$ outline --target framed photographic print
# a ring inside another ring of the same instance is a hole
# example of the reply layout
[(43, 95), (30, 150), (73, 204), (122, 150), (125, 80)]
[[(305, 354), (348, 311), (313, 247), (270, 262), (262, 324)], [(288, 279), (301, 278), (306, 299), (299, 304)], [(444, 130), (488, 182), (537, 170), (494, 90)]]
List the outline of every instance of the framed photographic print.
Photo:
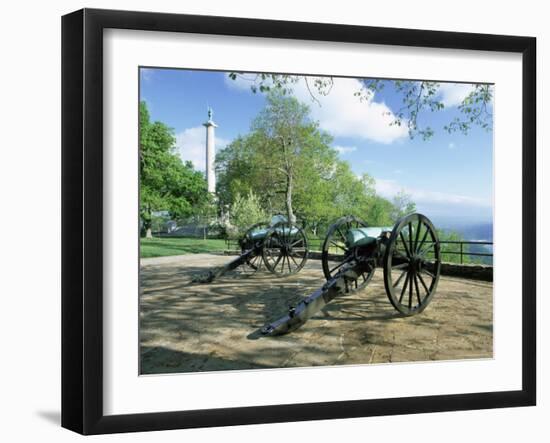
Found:
[(216, 17), (84, 9), (62, 17), (62, 169), (63, 173), (62, 426), (84, 434), (92, 434), (535, 405), (536, 397), (536, 317), (535, 38)]

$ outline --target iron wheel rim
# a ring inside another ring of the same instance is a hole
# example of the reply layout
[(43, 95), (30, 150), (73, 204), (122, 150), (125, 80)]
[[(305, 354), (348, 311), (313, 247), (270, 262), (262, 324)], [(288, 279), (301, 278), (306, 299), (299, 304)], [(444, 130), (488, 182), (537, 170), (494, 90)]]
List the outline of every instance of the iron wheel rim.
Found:
[(300, 228), (294, 225), (284, 222), (278, 224), (270, 229), (265, 238), (262, 249), (263, 262), (268, 270), (275, 275), (280, 276), (292, 275), (300, 271), (307, 262), (309, 251), (308, 241), (304, 231)]
[[(346, 233), (351, 229), (362, 227), (368, 227), (367, 223), (354, 216), (347, 216), (339, 219), (331, 225), (323, 243), (322, 250), (322, 266), (324, 275), (327, 281), (333, 278), (345, 263), (351, 262), (354, 258), (352, 252), (346, 245)], [(375, 271), (375, 266), (373, 262), (369, 271), (362, 272), (359, 276), (362, 280), (345, 277), (345, 285), (346, 293), (359, 290), (365, 288), (372, 279)], [(342, 260), (336, 265), (329, 265), (331, 252), (331, 248), (337, 251), (341, 250)]]
[(384, 281), (386, 292), (391, 303), (397, 311), (406, 316), (412, 315), (422, 312), (428, 305), (434, 296), (439, 280), (441, 268), (441, 253), (439, 240), (435, 228), (429, 219), (422, 214), (414, 213), (401, 218), (395, 225), (390, 237), (384, 256)]

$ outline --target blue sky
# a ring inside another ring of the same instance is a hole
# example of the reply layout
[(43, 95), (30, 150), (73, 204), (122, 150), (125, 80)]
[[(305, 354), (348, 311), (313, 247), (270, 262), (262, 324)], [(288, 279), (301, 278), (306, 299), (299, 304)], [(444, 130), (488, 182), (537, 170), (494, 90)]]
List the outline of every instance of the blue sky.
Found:
[[(493, 176), (493, 133), (474, 126), (467, 136), (459, 133), (448, 134), (442, 127), (458, 114), (457, 106), (471, 89), (471, 85), (454, 83), (442, 84), (439, 92), (446, 109), (438, 112), (422, 114), (420, 122), (435, 128), (435, 134), (428, 142), (419, 137), (409, 139), (406, 129), (388, 125), (399, 106), (400, 98), (392, 87), (387, 87), (362, 103), (353, 94), (359, 87), (358, 80), (338, 78), (328, 96), (317, 96), (319, 103), (313, 101), (303, 80), (295, 85), (293, 94), (301, 101), (310, 106), (312, 117), (319, 121), (321, 128), (334, 135), (333, 147), (338, 150), (341, 159), (348, 161), (356, 174), (367, 173), (375, 178), (378, 193), (389, 199), (402, 189), (411, 195), (419, 210), (429, 216), (464, 217), (490, 221), (492, 216)], [(205, 129), (201, 124), (207, 120), (207, 106), (212, 107), (216, 124), (216, 148), (220, 149), (240, 134), (248, 133), (251, 121), (264, 106), (265, 98), (261, 93), (254, 94), (250, 89), (252, 75), (247, 75), (234, 81), (229, 79), (227, 73), (172, 69), (142, 68), (140, 72), (140, 99), (146, 101), (152, 120), (162, 121), (175, 130), (179, 153), (183, 159), (192, 161), (198, 169), (204, 170), (205, 144)]]

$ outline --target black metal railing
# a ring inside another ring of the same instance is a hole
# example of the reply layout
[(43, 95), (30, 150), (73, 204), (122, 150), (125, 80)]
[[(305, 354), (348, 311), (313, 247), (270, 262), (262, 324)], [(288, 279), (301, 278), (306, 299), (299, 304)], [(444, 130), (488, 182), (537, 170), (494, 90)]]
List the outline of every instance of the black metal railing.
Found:
[[(457, 255), (460, 257), (460, 264), (464, 264), (464, 257), (467, 256), (489, 257), (493, 257), (493, 252), (473, 252), (468, 249), (470, 248), (464, 249), (465, 244), (468, 247), (473, 245), (476, 246), (493, 246), (493, 242), (483, 241), (457, 241), (443, 240), (439, 242), (442, 246), (441, 251), (442, 254)], [(459, 245), (459, 249), (455, 251), (456, 250), (446, 250), (443, 245)]]
[[(491, 257), (491, 265), (492, 263), (493, 252), (484, 252), (472, 251), (470, 250), (472, 246), (493, 246), (493, 242), (485, 241), (473, 241), (461, 240), (457, 241), (445, 240), (441, 240), (440, 243), (442, 245), (441, 252), (442, 255), (453, 255), (458, 256), (457, 262), (461, 264), (465, 262), (464, 257)], [(308, 237), (308, 241), (310, 242), (310, 251), (320, 251), (324, 238)], [(227, 239), (226, 244), (227, 250), (239, 250), (240, 247), (237, 239)], [(445, 247), (447, 245), (459, 245), (455, 248)]]

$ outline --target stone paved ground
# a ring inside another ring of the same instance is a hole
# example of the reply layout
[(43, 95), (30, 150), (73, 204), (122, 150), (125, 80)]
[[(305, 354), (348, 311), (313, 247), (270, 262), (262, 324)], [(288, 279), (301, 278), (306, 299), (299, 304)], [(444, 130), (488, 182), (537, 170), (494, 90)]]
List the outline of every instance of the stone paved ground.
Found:
[(437, 292), (427, 309), (415, 317), (400, 317), (388, 301), (384, 290), (382, 269), (377, 269), (374, 279), (366, 289), (335, 300), (298, 330), (285, 336), (256, 338), (258, 328), (284, 314), (289, 306), (310, 293), (324, 282), (320, 261), (310, 260), (300, 274), (285, 278), (276, 278), (264, 270), (248, 278), (236, 272), (207, 285), (190, 284), (191, 276), (228, 261), (230, 257), (204, 254), (142, 260), (140, 304), (141, 370), (144, 374), (260, 368), (288, 367), (480, 358), (491, 358), (493, 346), (492, 309), (492, 283), (482, 282), (441, 276)]

